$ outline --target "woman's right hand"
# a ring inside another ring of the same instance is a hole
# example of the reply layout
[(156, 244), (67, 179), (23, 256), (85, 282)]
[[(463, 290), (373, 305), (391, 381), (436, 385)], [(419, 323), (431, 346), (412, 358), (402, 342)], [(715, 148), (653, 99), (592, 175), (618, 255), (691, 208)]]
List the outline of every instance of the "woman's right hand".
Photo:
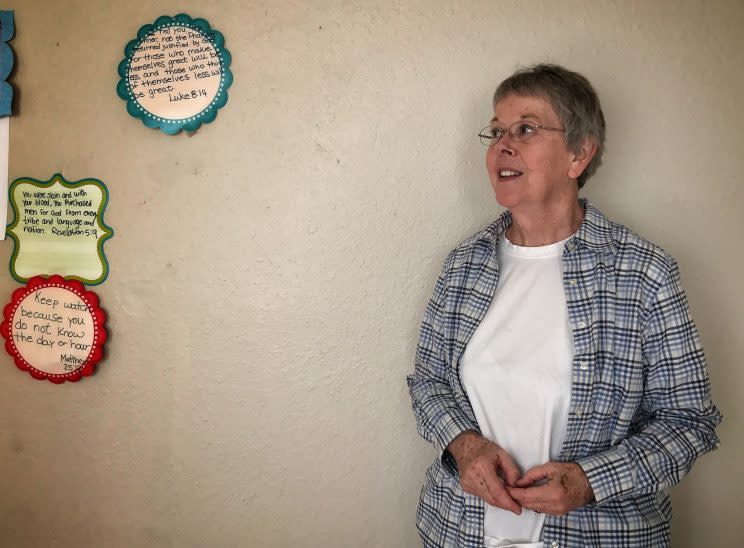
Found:
[(513, 487), (516, 483), (520, 476), (520, 472), (511, 456), (504, 449), (473, 431), (466, 431), (459, 435), (446, 447), (456, 461), (462, 487), (464, 491), (481, 498), (490, 505), (512, 512), (518, 515), (522, 513), (522, 508), (510, 495), (504, 487), (504, 483)]

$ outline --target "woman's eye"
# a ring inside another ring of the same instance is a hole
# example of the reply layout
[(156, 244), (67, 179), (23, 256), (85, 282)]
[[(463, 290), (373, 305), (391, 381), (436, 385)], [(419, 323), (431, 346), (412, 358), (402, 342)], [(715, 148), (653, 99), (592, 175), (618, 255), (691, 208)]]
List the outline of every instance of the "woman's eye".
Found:
[(489, 132), (490, 136), (493, 138), (497, 138), (503, 135), (504, 130), (500, 128), (491, 128)]
[(517, 131), (518, 136), (527, 136), (532, 135), (535, 131), (535, 126), (526, 123), (518, 124)]

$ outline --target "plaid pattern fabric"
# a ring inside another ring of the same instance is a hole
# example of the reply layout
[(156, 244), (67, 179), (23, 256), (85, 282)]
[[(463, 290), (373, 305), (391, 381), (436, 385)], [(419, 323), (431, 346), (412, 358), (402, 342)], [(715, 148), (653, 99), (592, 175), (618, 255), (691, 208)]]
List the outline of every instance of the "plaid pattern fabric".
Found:
[[(585, 200), (580, 200), (587, 214), (577, 234), (566, 243), (563, 254), (563, 282), (575, 347), (570, 413), (560, 460), (580, 463), (594, 490), (597, 501), (561, 517), (547, 516), (543, 529), (544, 547), (668, 547), (671, 510), (667, 489), (681, 480), (698, 456), (719, 446), (715, 428), (722, 416), (711, 401), (703, 351), (682, 290), (676, 262), (666, 252), (618, 224), (612, 223)], [(465, 241), (448, 255), (424, 315), (416, 355), (415, 371), (407, 378), (419, 433), (434, 445), (439, 456), (427, 472), (417, 512), (417, 526), (425, 547), (483, 547), (484, 502), (462, 491), (454, 464), (444, 449), (463, 430), (480, 430), (458, 374), (459, 362), (468, 341), (486, 312), (499, 279), (496, 244), (512, 220), (508, 211), (489, 227)]]

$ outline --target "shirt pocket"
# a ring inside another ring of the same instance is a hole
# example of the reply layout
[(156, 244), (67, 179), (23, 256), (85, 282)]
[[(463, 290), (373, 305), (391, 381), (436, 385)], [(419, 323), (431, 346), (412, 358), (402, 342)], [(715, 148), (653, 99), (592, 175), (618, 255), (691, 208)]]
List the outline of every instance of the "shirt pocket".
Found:
[(598, 366), (595, 370), (595, 374), (593, 390), (593, 403), (595, 415), (601, 422), (601, 426), (608, 438), (624, 437), (629, 431), (640, 406), (644, 388), (643, 367), (635, 361), (614, 355), (603, 360), (597, 360)]
[(464, 516), (467, 495), (461, 488), (457, 479), (447, 473), (437, 459), (427, 471), (419, 502), (416, 524), (425, 545), (429, 546), (425, 540), (433, 541), (435, 546), (443, 537), (452, 537), (453, 542)]

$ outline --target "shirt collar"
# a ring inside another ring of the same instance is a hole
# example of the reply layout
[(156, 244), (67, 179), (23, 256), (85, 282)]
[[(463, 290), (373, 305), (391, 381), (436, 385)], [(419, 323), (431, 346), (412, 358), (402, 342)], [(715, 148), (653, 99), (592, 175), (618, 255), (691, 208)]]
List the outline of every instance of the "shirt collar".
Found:
[(583, 243), (587, 247), (599, 253), (614, 251), (614, 245), (612, 237), (612, 223), (594, 206), (585, 198), (581, 198), (579, 202), (585, 210), (585, 217), (578, 230), (574, 239), (578, 242)]
[[(585, 211), (585, 217), (572, 241), (583, 245), (596, 252), (612, 252), (614, 248), (612, 237), (612, 224), (602, 213), (585, 198), (580, 198), (579, 202)], [(485, 229), (479, 239), (490, 241), (495, 249), (499, 239), (510, 225), (512, 221), (511, 213), (507, 210), (493, 223)]]

